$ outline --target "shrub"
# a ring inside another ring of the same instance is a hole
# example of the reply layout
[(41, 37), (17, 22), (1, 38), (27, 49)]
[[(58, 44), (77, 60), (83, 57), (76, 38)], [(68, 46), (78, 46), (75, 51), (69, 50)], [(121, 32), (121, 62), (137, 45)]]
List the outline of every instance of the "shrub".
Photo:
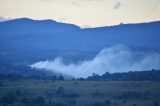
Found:
[(57, 95), (63, 95), (65, 91), (63, 87), (59, 87), (56, 92)]
[(156, 102), (155, 101), (154, 106), (159, 106), (159, 104), (160, 103)]
[(21, 102), (25, 104), (29, 103), (29, 100), (27, 98), (23, 98), (22, 97)]
[(6, 94), (2, 99), (3, 103), (12, 104), (13, 104), (16, 99), (16, 98), (13, 92), (10, 92)]
[(64, 77), (63, 76), (59, 76), (58, 80), (63, 81), (64, 79)]

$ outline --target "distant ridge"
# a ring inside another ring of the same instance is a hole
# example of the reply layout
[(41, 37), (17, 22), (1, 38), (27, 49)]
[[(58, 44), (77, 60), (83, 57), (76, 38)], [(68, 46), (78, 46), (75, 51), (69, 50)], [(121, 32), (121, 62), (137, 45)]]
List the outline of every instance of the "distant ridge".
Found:
[(1, 21), (0, 23), (3, 22), (5, 22), (17, 20), (22, 20), (35, 21), (42, 21), (55, 22), (61, 24), (66, 24), (76, 26), (82, 29), (91, 29), (98, 28), (111, 27), (122, 25), (131, 25), (140, 24), (144, 24), (155, 23), (160, 22), (160, 21), (154, 21), (148, 22), (134, 23), (123, 23), (112, 25), (107, 26), (109, 25), (107, 25), (94, 27), (86, 25), (85, 25), (81, 27), (75, 24), (65, 22), (61, 21), (54, 20), (52, 19), (35, 19), (24, 17), (20, 18), (10, 19), (9, 20)]
[(50, 19), (46, 19), (38, 20), (24, 17), (22, 18), (20, 18), (12, 19), (0, 22), (1, 23), (6, 23), (15, 21), (19, 21), (30, 22), (42, 22), (55, 23), (64, 24), (71, 25), (81, 28), (79, 26), (74, 24), (68, 23), (57, 21)]
[(112, 26), (108, 26), (93, 28), (86, 28), (82, 29), (76, 25), (57, 22), (53, 20), (35, 20), (27, 18), (18, 18), (20, 19), (15, 19), (6, 21), (4, 22), (0, 22), (0, 50), (12, 50), (10, 51), (19, 50), (40, 50), (82, 50), (95, 51), (100, 50), (106, 47), (117, 44), (121, 44), (138, 47), (142, 47), (156, 49), (160, 50), (160, 21), (154, 22), (135, 24), (123, 24)]

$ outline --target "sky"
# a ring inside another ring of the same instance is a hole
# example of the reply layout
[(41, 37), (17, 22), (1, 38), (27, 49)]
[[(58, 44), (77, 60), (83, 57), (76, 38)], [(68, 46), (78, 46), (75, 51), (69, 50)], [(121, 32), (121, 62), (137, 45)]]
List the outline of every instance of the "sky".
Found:
[(160, 0), (0, 0), (0, 21), (8, 20), (9, 19), (20, 18), (25, 17), (39, 20), (44, 19), (52, 19), (58, 21), (67, 23), (71, 23), (82, 27), (92, 27), (107, 26), (116, 25), (122, 23), (139, 23), (155, 21), (159, 21), (160, 19)]

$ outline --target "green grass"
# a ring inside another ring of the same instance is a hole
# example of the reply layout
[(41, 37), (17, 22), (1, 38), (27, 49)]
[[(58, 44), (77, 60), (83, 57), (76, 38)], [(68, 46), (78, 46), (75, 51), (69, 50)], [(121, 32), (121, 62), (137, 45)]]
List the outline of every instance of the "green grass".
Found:
[[(71, 102), (75, 101), (75, 106), (91, 106), (96, 102), (105, 102), (103, 101), (108, 100), (111, 102), (111, 106), (133, 106), (134, 103), (138, 106), (154, 106), (154, 102), (159, 102), (160, 98), (160, 82), (140, 81), (134, 82), (136, 81), (57, 81), (53, 82), (48, 80), (49, 81), (30, 79), (21, 79), (23, 80), (13, 81), (3, 80), (3, 85), (0, 89), (0, 98), (1, 98), (9, 92), (16, 92), (16, 90), (20, 90), (23, 94), (15, 97), (19, 100), (23, 98), (23, 97), (30, 98), (36, 98), (37, 96), (41, 96), (45, 98), (46, 101), (50, 100), (53, 101), (68, 104), (68, 106), (71, 106)], [(59, 87), (63, 87), (64, 89), (65, 94), (71, 94), (73, 93), (78, 95), (79, 96), (73, 97), (69, 97), (62, 95), (57, 95), (56, 93)], [(122, 94), (128, 92), (133, 92), (126, 98), (122, 97), (121, 98)], [(136, 92), (137, 96), (133, 97), (136, 95), (131, 94)], [(47, 93), (51, 94), (49, 97)], [(23, 93), (26, 92), (28, 93)]]

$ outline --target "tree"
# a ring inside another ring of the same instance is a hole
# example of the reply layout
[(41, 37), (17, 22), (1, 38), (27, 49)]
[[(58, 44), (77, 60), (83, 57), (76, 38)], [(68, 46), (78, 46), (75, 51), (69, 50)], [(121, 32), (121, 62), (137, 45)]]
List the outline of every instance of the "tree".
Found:
[(3, 82), (0, 81), (0, 87), (3, 87)]
[(95, 106), (103, 106), (103, 103), (97, 102), (96, 102), (92, 105)]
[(25, 104), (29, 103), (29, 100), (27, 98), (23, 98), (22, 97), (21, 102)]
[(74, 82), (74, 85), (77, 86), (78, 84), (78, 82)]
[(64, 79), (64, 77), (63, 76), (59, 76), (58, 80), (63, 81)]
[(36, 103), (40, 104), (44, 104), (45, 103), (45, 99), (43, 97), (39, 96), (36, 98)]
[(159, 106), (159, 104), (160, 103), (156, 102), (155, 101), (154, 106)]
[(6, 94), (2, 99), (3, 103), (12, 104), (13, 104), (16, 99), (16, 98), (13, 92), (10, 92)]
[(135, 104), (131, 105), (134, 106), (138, 106)]
[(52, 76), (52, 79), (51, 79), (53, 82), (58, 79), (57, 78), (56, 76)]
[(105, 106), (110, 106), (111, 104), (112, 103), (108, 100), (105, 100), (104, 103)]
[(65, 94), (64, 93), (65, 91), (63, 87), (59, 87), (57, 90), (56, 94), (59, 95)]
[(68, 106), (62, 103), (56, 103), (55, 106)]
[(22, 94), (21, 90), (16, 90), (16, 96), (21, 96)]
[(97, 88), (96, 90), (93, 94), (93, 96), (98, 97), (102, 96), (102, 94)]
[(77, 80), (82, 81), (86, 80), (83, 78), (78, 78)]

